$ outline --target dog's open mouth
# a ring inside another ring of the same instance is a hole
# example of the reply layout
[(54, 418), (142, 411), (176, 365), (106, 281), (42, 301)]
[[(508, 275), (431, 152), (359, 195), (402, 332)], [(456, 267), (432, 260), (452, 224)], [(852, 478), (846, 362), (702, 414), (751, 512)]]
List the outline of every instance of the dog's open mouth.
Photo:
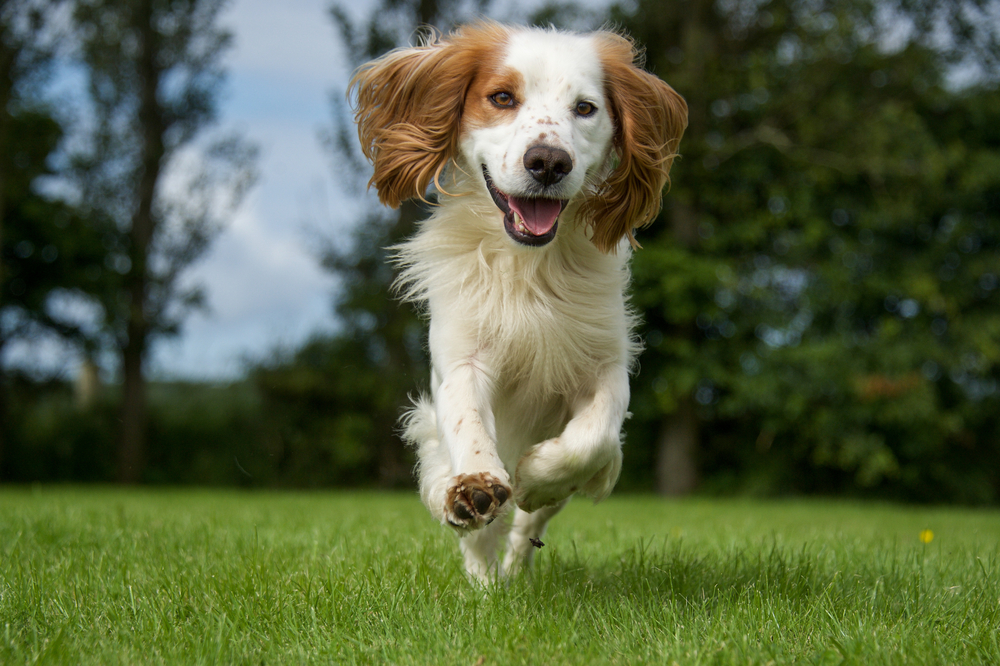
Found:
[(507, 233), (512, 239), (522, 244), (533, 246), (542, 246), (552, 241), (555, 237), (558, 225), (558, 217), (567, 204), (566, 200), (509, 196), (496, 188), (485, 165), (482, 169), (487, 187), (496, 205), (504, 214), (504, 226)]

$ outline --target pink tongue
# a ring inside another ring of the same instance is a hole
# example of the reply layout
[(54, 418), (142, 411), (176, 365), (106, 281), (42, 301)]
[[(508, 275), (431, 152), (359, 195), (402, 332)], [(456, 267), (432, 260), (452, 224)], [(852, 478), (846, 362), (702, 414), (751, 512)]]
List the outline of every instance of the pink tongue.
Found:
[(532, 235), (539, 236), (546, 234), (551, 230), (563, 206), (559, 200), (545, 199), (532, 199), (513, 197), (508, 198), (508, 203), (512, 210), (518, 214), (527, 229)]

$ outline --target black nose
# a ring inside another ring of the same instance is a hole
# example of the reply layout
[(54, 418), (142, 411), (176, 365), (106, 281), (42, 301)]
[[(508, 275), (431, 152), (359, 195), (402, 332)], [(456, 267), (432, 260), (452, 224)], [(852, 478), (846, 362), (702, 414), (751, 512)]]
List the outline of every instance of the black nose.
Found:
[(536, 181), (546, 187), (560, 182), (566, 174), (570, 173), (573, 167), (571, 156), (562, 149), (539, 145), (529, 148), (525, 154), (523, 160), (524, 166)]

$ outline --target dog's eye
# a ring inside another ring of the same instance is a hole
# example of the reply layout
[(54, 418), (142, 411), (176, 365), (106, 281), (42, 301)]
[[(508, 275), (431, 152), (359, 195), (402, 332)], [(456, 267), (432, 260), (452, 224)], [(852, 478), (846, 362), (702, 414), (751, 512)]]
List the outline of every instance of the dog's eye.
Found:
[(597, 108), (594, 104), (586, 101), (582, 101), (576, 104), (575, 112), (579, 116), (584, 117), (592, 115), (596, 112)]
[(503, 107), (510, 107), (514, 106), (514, 98), (510, 93), (504, 92), (498, 92), (488, 97), (496, 106)]

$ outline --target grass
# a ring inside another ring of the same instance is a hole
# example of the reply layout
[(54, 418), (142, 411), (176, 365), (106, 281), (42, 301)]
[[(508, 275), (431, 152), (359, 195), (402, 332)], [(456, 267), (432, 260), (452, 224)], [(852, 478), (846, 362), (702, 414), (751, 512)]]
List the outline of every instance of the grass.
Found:
[[(455, 537), (435, 524), (413, 495), (374, 493), (250, 493), (234, 491), (43, 488), (0, 488), (0, 663), (187, 663), (620, 664), (1000, 664), (1000, 515), (997, 511), (904, 507), (822, 501), (665, 500), (649, 497), (616, 497), (598, 506), (577, 500), (553, 522), (532, 575), (486, 591), (471, 587), (462, 575)], [(918, 537), (926, 528), (936, 536), (926, 545)]]

